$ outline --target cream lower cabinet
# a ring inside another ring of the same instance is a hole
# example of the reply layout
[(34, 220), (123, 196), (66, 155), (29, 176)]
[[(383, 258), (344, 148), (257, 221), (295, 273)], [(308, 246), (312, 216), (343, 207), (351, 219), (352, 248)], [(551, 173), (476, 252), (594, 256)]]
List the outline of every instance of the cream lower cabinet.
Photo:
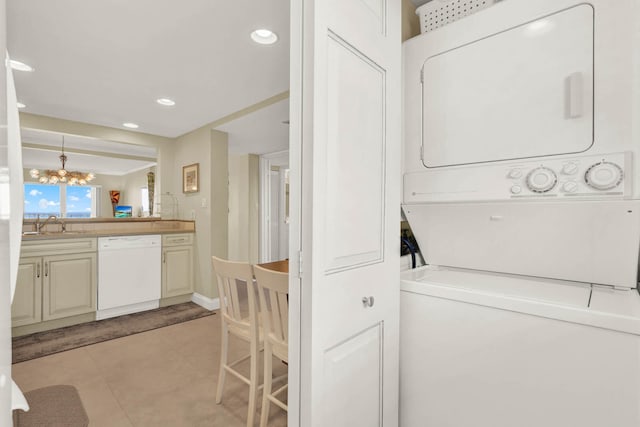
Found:
[(12, 305), (12, 327), (28, 325), (42, 321), (42, 258), (38, 257), (23, 257), (20, 261), (19, 266), (15, 293)]
[(22, 255), (19, 268), (16, 291), (12, 307), (12, 327), (23, 326), (45, 321), (94, 312), (96, 308), (97, 292), (97, 259), (95, 239), (62, 239), (60, 240), (42, 240), (23, 243)]
[(163, 241), (162, 264), (162, 298), (166, 298), (188, 294), (194, 292), (193, 249), (193, 234), (177, 234), (173, 235), (163, 235)]

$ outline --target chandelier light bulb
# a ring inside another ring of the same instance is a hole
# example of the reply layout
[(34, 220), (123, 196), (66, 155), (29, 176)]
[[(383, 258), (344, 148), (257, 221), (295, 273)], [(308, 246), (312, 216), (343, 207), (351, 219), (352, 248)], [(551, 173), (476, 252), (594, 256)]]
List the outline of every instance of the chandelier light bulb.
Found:
[(39, 178), (39, 182), (44, 184), (48, 182), (48, 178), (44, 176), (43, 176)]
[(38, 169), (31, 169), (30, 172), (30, 176), (35, 179), (39, 178), (40, 173)]

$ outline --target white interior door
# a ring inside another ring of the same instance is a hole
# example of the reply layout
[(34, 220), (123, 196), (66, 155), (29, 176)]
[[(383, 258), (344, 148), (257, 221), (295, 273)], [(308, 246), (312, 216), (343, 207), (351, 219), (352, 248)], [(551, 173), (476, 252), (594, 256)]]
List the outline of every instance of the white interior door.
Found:
[(300, 322), (290, 329), (289, 426), (392, 426), (398, 423), (399, 212), (400, 190), (400, 73), (401, 63), (400, 0), (305, 0), (292, 3), (291, 160), (292, 221), (290, 248), (301, 248), (301, 254), (291, 253), (290, 305), (292, 318), (299, 316)]

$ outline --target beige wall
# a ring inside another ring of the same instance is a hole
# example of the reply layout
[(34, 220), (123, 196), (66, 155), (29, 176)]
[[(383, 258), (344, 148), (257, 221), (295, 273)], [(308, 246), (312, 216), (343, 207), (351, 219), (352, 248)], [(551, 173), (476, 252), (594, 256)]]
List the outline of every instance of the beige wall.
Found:
[(402, 40), (404, 41), (415, 36), (420, 34), (420, 25), (418, 16), (414, 13), (416, 8), (410, 0), (402, 0)]
[(147, 173), (150, 171), (156, 173), (156, 167), (146, 168), (140, 171), (123, 176), (123, 182), (124, 188), (122, 192), (120, 203), (122, 205), (130, 205), (133, 209), (133, 216), (138, 216), (141, 212), (142, 206), (141, 189), (148, 187), (148, 182)]
[[(123, 196), (125, 193), (125, 185), (124, 176), (106, 175), (100, 173), (91, 184), (101, 187), (98, 216), (102, 218), (109, 218), (113, 217), (113, 211), (109, 193), (112, 190), (119, 190)], [(121, 200), (120, 204), (124, 204)]]
[(229, 241), (228, 256), (230, 260), (254, 263), (259, 262), (259, 156), (252, 154), (232, 155), (229, 158)]
[[(216, 298), (218, 294), (211, 267), (211, 255), (227, 258), (228, 232), (227, 216), (228, 210), (228, 168), (227, 164), (228, 150), (226, 133), (211, 130), (206, 126), (177, 138), (173, 148), (174, 167), (172, 177), (174, 185), (178, 187), (174, 193), (177, 197), (180, 218), (196, 220), (195, 266), (195, 292), (210, 298)], [(199, 162), (199, 192), (186, 194), (182, 192), (182, 167)]]

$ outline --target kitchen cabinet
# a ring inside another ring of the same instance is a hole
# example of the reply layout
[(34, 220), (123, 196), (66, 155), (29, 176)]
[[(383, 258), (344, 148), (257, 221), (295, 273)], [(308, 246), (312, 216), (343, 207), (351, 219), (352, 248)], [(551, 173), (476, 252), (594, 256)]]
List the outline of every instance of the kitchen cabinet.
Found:
[(28, 325), (39, 322), (43, 319), (41, 310), (42, 304), (42, 280), (41, 276), (42, 272), (42, 258), (36, 257), (24, 257), (20, 259), (17, 278), (16, 289), (13, 302), (11, 306), (12, 314), (12, 327)]
[(194, 291), (193, 250), (193, 233), (186, 233), (184, 234), (163, 235), (162, 262), (162, 298), (166, 298), (188, 294)]
[(12, 307), (12, 326), (16, 327), (93, 312), (96, 310), (97, 290), (97, 270), (96, 239), (50, 239), (23, 243), (15, 297)]

